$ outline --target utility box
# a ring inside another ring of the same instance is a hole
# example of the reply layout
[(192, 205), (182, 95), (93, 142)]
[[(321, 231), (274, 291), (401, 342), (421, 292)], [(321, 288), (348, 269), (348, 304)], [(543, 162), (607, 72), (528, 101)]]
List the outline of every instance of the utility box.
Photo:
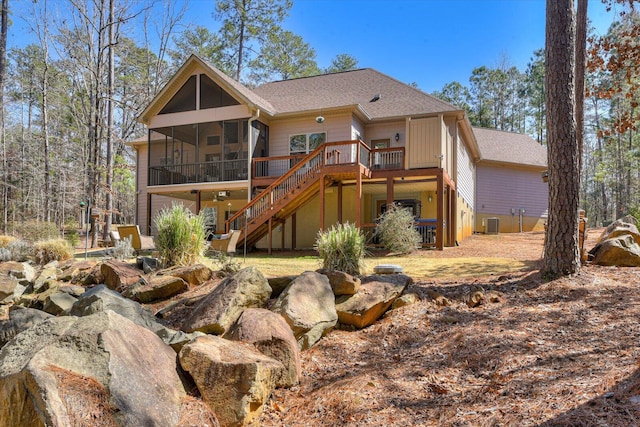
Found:
[(498, 234), (499, 232), (499, 218), (493, 217), (495, 218), (487, 218), (486, 229), (486, 234)]

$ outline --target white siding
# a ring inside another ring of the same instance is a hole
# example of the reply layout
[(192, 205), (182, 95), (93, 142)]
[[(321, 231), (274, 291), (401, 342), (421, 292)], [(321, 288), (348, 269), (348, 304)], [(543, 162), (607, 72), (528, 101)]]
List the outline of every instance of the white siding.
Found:
[(474, 171), (475, 167), (464, 143), (459, 136), (457, 139), (457, 177), (455, 177), (457, 190), (464, 201), (471, 206), (475, 206)]

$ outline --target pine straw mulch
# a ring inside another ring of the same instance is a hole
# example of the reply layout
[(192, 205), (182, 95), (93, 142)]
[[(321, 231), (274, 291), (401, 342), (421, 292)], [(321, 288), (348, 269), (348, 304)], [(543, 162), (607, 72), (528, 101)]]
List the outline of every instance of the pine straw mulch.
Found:
[[(407, 425), (438, 426), (565, 426), (596, 425), (621, 426), (640, 425), (640, 347), (637, 343), (640, 333), (640, 268), (621, 268), (586, 266), (581, 274), (544, 283), (536, 270), (468, 279), (416, 280), (409, 290), (422, 297), (419, 303), (394, 310), (374, 325), (358, 332), (334, 330), (311, 349), (302, 353), (303, 374), (300, 385), (288, 390), (275, 390), (260, 421), (265, 426)], [(499, 252), (519, 258), (539, 260), (542, 250), (542, 237), (530, 232), (495, 244), (489, 236), (478, 236), (464, 242), (465, 250), (476, 255)], [(497, 303), (486, 303), (470, 309), (464, 301), (469, 292), (478, 289), (497, 292), (502, 296)], [(441, 293), (452, 303), (448, 306), (438, 306), (429, 296), (433, 290)], [(599, 235), (599, 231), (591, 231), (587, 247)], [(518, 248), (518, 238), (529, 243)]]

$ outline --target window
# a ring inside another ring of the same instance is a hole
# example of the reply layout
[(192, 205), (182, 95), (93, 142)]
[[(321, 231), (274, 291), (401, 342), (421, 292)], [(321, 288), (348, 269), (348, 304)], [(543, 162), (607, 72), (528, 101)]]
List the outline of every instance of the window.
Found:
[(185, 83), (164, 107), (159, 114), (175, 113), (196, 110), (196, 76), (194, 75), (189, 78)]
[(207, 136), (207, 145), (209, 146), (216, 145), (220, 145), (220, 136), (218, 135), (214, 135), (210, 136)]
[(200, 74), (200, 109), (216, 108), (228, 106), (239, 105), (239, 103), (212, 80), (204, 74)]
[(317, 148), (321, 145), (326, 142), (326, 133), (315, 133), (294, 135), (290, 136), (290, 155), (299, 154), (306, 154), (311, 152)]

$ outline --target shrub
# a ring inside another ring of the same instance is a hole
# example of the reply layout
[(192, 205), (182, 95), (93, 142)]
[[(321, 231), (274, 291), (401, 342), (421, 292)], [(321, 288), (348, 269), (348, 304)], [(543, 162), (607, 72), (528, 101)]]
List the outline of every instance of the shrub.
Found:
[(216, 251), (214, 250), (211, 256), (212, 260), (219, 266), (219, 272), (223, 275), (232, 275), (238, 272), (241, 268), (241, 264), (234, 257), (229, 255), (223, 251)]
[(115, 242), (114, 247), (112, 251), (114, 258), (121, 260), (128, 259), (132, 257), (134, 253), (134, 249), (131, 244), (132, 238), (129, 236)]
[(375, 232), (386, 249), (392, 252), (406, 254), (413, 252), (421, 243), (421, 236), (414, 226), (414, 218), (410, 209), (402, 208), (392, 203), (385, 213), (380, 216)]
[(171, 208), (161, 210), (155, 218), (154, 222), (157, 229), (158, 235), (156, 239), (156, 246), (158, 250), (160, 258), (165, 266), (182, 265), (194, 265), (203, 254), (205, 247), (205, 240), (204, 221), (202, 216), (196, 216), (188, 209), (181, 204), (174, 203)]
[(9, 244), (10, 244), (16, 240), (16, 237), (7, 235), (0, 235), (0, 248), (8, 248)]
[(2, 247), (0, 247), (0, 262), (12, 261), (11, 255), (11, 251), (9, 249)]
[(353, 224), (346, 223), (335, 225), (323, 232), (319, 232), (316, 240), (315, 247), (322, 261), (322, 268), (330, 270), (339, 270), (354, 275), (360, 275), (360, 268), (364, 266), (365, 248), (365, 238), (361, 231)]
[(8, 245), (7, 249), (11, 252), (11, 260), (21, 262), (27, 261), (33, 253), (33, 247), (29, 243), (24, 240), (16, 239)]
[(38, 241), (53, 239), (58, 239), (60, 236), (58, 226), (54, 223), (38, 221), (27, 221), (23, 223), (15, 225), (15, 231), (22, 239), (32, 243)]
[(72, 247), (76, 247), (80, 244), (80, 239), (78, 231), (75, 229), (69, 229), (65, 231), (65, 240), (67, 240)]
[(63, 239), (49, 239), (51, 240), (40, 241), (35, 243), (33, 249), (36, 263), (43, 265), (55, 260), (60, 261), (70, 259), (73, 257), (72, 249), (67, 241)]

